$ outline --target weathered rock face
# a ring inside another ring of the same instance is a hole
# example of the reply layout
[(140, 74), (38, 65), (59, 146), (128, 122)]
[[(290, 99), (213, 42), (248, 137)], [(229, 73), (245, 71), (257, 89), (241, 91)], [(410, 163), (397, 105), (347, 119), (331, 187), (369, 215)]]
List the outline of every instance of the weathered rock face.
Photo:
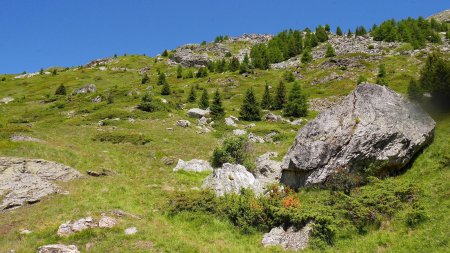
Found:
[(226, 163), (220, 168), (214, 169), (213, 173), (204, 180), (202, 187), (204, 189), (211, 189), (215, 192), (217, 196), (222, 196), (225, 194), (235, 193), (239, 193), (242, 188), (247, 189), (252, 189), (256, 192), (260, 192), (261, 188), (258, 181), (255, 178), (244, 166), (237, 164), (232, 164)]
[(395, 92), (384, 86), (369, 84), (360, 85), (338, 105), (333, 108), (323, 112), (315, 119), (300, 129), (293, 145), (285, 156), (282, 166), (282, 182), (295, 188), (313, 184), (323, 183), (327, 177), (338, 170), (343, 170), (349, 172), (357, 171), (370, 166), (384, 172), (395, 170), (404, 167), (416, 153), (432, 140), (435, 124), (432, 118), (417, 106), (411, 103)]
[(38, 252), (39, 253), (80, 253), (80, 252), (75, 245), (69, 245), (55, 244), (53, 245), (48, 245), (39, 247)]
[(282, 162), (271, 160), (279, 155), (275, 152), (269, 152), (259, 156), (256, 160), (256, 169), (254, 173), (255, 176), (264, 189), (268, 185), (275, 183), (280, 181), (281, 175), (281, 163)]
[(312, 230), (312, 224), (307, 224), (306, 226), (299, 230), (292, 226), (285, 230), (282, 226), (274, 228), (268, 233), (264, 234), (262, 241), (263, 246), (267, 247), (268, 246), (274, 246), (281, 245), (284, 249), (295, 250), (303, 250), (308, 246), (310, 234)]
[(96, 86), (93, 84), (88, 84), (84, 86), (73, 91), (74, 96), (75, 95), (77, 94), (92, 93), (96, 92)]
[(57, 232), (58, 236), (62, 236), (62, 237), (71, 235), (72, 234), (88, 229), (100, 227), (98, 228), (110, 228), (114, 227), (117, 223), (117, 221), (113, 218), (104, 215), (98, 220), (97, 220), (91, 217), (88, 217), (82, 218), (73, 222), (69, 221), (65, 223), (61, 224)]
[(181, 159), (179, 159), (177, 164), (173, 171), (177, 171), (182, 170), (193, 172), (197, 172), (212, 171), (213, 169), (210, 164), (206, 161), (197, 159), (193, 159), (189, 161), (185, 161)]
[(61, 181), (65, 182), (77, 178), (82, 177), (80, 173), (72, 168), (56, 163), (43, 160), (6, 157), (0, 157), (0, 195), (3, 199), (0, 205), (0, 210), (11, 209), (19, 207), (27, 203), (30, 204), (37, 202), (43, 197), (53, 193), (59, 192), (58, 187), (52, 182)]
[(192, 49), (187, 46), (185, 46), (176, 49), (171, 57), (172, 60), (184, 66), (185, 67), (199, 67), (206, 66), (212, 61), (206, 53), (195, 53)]

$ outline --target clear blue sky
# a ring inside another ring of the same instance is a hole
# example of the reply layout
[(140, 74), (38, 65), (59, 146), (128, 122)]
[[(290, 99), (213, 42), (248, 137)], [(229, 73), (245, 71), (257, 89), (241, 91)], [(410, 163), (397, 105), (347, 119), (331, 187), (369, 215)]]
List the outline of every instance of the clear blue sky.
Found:
[(450, 8), (450, 0), (309, 0), (254, 0), (250, 1), (238, 0), (219, 1), (195, 0), (182, 1), (166, 0), (156, 1), (130, 0), (0, 0), (0, 73), (18, 73), (24, 71), (31, 72), (53, 66), (72, 66), (84, 64), (93, 59), (110, 56), (114, 54), (145, 54), (154, 56), (166, 48), (171, 49), (186, 43), (206, 41), (212, 41), (216, 35), (225, 34), (234, 36), (246, 33), (276, 33), (287, 28), (297, 28), (314, 27), (320, 24), (329, 23), (333, 28), (338, 25), (345, 29), (363, 25), (369, 27), (373, 24), (391, 18), (399, 19), (409, 17), (427, 16)]

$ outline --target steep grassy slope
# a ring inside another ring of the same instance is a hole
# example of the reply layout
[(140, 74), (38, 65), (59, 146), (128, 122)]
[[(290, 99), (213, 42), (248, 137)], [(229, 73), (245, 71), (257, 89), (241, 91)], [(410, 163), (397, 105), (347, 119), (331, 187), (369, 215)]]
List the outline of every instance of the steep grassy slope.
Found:
[[(198, 134), (196, 127), (184, 128), (173, 126), (178, 119), (186, 119), (185, 110), (176, 109), (176, 105), (185, 101), (192, 84), (207, 87), (211, 94), (217, 87), (222, 92), (226, 114), (237, 116), (246, 88), (253, 87), (260, 99), (266, 82), (275, 87), (282, 78), (283, 70), (257, 71), (248, 77), (234, 73), (215, 74), (199, 79), (176, 79), (176, 67), (169, 67), (164, 61), (156, 61), (152, 58), (134, 55), (118, 57), (104, 72), (96, 68), (70, 69), (59, 71), (57, 75), (43, 75), (22, 79), (14, 79), (12, 75), (5, 75), (6, 81), (0, 81), (0, 98), (11, 96), (15, 98), (14, 102), (0, 105), (0, 155), (47, 159), (69, 165), (81, 171), (108, 169), (115, 171), (117, 175), (99, 178), (89, 177), (62, 185), (71, 194), (50, 196), (39, 203), (0, 214), (0, 251), (33, 252), (41, 245), (55, 243), (75, 244), (83, 252), (87, 251), (85, 245), (91, 243), (89, 252), (278, 252), (282, 249), (264, 249), (260, 244), (261, 232), (243, 234), (228, 221), (203, 214), (184, 213), (171, 217), (164, 213), (165, 203), (174, 191), (199, 187), (206, 174), (172, 173), (173, 165), (167, 166), (160, 160), (164, 157), (208, 159), (214, 147), (218, 145), (222, 137), (231, 133), (232, 128), (222, 128), (213, 133)], [(324, 248), (331, 252), (445, 252), (449, 245), (449, 163), (450, 117), (446, 115), (435, 115), (437, 125), (435, 141), (417, 159), (408, 171), (388, 181), (418, 184), (424, 195), (420, 200), (429, 218), (412, 230), (404, 223), (408, 210), (399, 210), (392, 219), (385, 220), (380, 228), (360, 234), (349, 231), (338, 232), (334, 247)], [(366, 61), (365, 68), (348, 70), (336, 69), (322, 69), (317, 66), (324, 60), (319, 60), (298, 70), (305, 78), (300, 81), (309, 98), (324, 98), (334, 95), (346, 95), (355, 87), (357, 77), (362, 74), (374, 81), (379, 62)], [(114, 209), (120, 209), (140, 216), (140, 220), (130, 217), (122, 218), (117, 228), (87, 230), (66, 238), (57, 238), (56, 231), (61, 223), (91, 215), (96, 216)], [(410, 77), (416, 77), (424, 57), (386, 56), (380, 61), (386, 63), (390, 87), (404, 94)], [(269, 151), (278, 151), (282, 157), (291, 144), (298, 127), (283, 123), (256, 122), (256, 126), (249, 131), (261, 136), (275, 129), (279, 134), (280, 143), (254, 144), (257, 155)], [(144, 93), (149, 85), (153, 86), (157, 98), (166, 98), (168, 111), (148, 113), (134, 109), (140, 101), (140, 95), (126, 96), (131, 91)], [(54, 96), (54, 90), (63, 83), (69, 92), (91, 82), (97, 86), (97, 93), (73, 96)], [(94, 140), (99, 134), (130, 139), (140, 135), (151, 141), (144, 146), (125, 142), (116, 144)], [(157, 70), (166, 73), (174, 93), (169, 96), (159, 96), (160, 86), (156, 86)], [(310, 85), (311, 81), (327, 76), (333, 72), (341, 74), (350, 73), (349, 77), (342, 80)], [(16, 132), (46, 141), (42, 143), (12, 142), (8, 139)], [(136, 70), (150, 66), (150, 83), (143, 86)], [(90, 101), (97, 95), (107, 95), (110, 91), (114, 96), (114, 104), (103, 102), (96, 104)], [(327, 192), (306, 192), (298, 193), (306, 202)], [(126, 236), (122, 230), (135, 225), (139, 231), (136, 235)], [(226, 84), (228, 77), (237, 80), (235, 89)], [(20, 228), (34, 231), (29, 235), (19, 235)], [(110, 70), (114, 67), (128, 68), (128, 71)], [(106, 119), (106, 126), (99, 126), (98, 121)], [(317, 113), (311, 112), (308, 118), (313, 118)], [(187, 108), (196, 107), (196, 104), (187, 104)], [(251, 122), (239, 122), (246, 126)]]

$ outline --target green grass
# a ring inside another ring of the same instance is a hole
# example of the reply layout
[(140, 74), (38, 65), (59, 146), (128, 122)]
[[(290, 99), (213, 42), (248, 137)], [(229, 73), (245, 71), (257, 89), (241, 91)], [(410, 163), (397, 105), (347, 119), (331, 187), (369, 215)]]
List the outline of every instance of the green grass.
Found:
[[(188, 160), (195, 158), (208, 159), (223, 137), (231, 133), (232, 128), (221, 128), (211, 133), (197, 134), (195, 119), (189, 119), (194, 126), (185, 129), (174, 125), (177, 120), (186, 119), (185, 110), (176, 109), (176, 104), (185, 102), (191, 85), (209, 88), (210, 98), (217, 87), (221, 90), (227, 115), (237, 116), (246, 88), (253, 87), (258, 98), (262, 96), (266, 82), (276, 87), (284, 71), (273, 70), (265, 71), (257, 70), (249, 78), (235, 73), (211, 74), (206, 78), (176, 79), (176, 68), (148, 57), (133, 55), (120, 57), (103, 72), (97, 68), (60, 71), (56, 76), (38, 76), (26, 79), (15, 79), (9, 74), (6, 81), (0, 81), (0, 98), (11, 96), (15, 98), (14, 102), (0, 106), (0, 155), (47, 159), (71, 166), (80, 171), (108, 169), (115, 171), (117, 175), (98, 178), (88, 177), (60, 185), (63, 189), (69, 191), (70, 195), (53, 195), (45, 198), (39, 203), (0, 214), (0, 251), (35, 252), (39, 246), (52, 243), (76, 244), (83, 253), (87, 243), (93, 244), (89, 252), (283, 252), (278, 248), (263, 248), (260, 243), (262, 232), (244, 234), (228, 221), (206, 214), (183, 213), (168, 217), (164, 211), (165, 204), (174, 191), (184, 191), (200, 186), (207, 173), (172, 172), (173, 166), (164, 165), (160, 159), (166, 156)], [(388, 180), (401, 183), (411, 182), (421, 187), (424, 197), (419, 199), (429, 218), (412, 230), (404, 223), (409, 209), (400, 210), (390, 219), (384, 220), (381, 227), (362, 234), (346, 231), (338, 232), (334, 247), (324, 248), (328, 252), (445, 252), (449, 246), (449, 183), (450, 117), (446, 115), (435, 115), (437, 125), (435, 141), (418, 157), (411, 168), (402, 175)], [(96, 216), (116, 208), (139, 215), (142, 219), (122, 218), (116, 228), (88, 230), (67, 238), (58, 238), (55, 233), (61, 223), (91, 215)], [(349, 79), (314, 85), (309, 84), (312, 80), (326, 76), (333, 72), (344, 74), (342, 70), (317, 70), (310, 66), (297, 69), (305, 78), (299, 81), (310, 98), (324, 98), (334, 95), (345, 95), (355, 88), (356, 81)], [(416, 77), (423, 59), (395, 56), (383, 59), (387, 67), (389, 84), (396, 91), (405, 94), (410, 75)], [(292, 143), (298, 127), (283, 123), (256, 122), (256, 127), (246, 130), (262, 136), (274, 130), (280, 133), (280, 144), (269, 143), (253, 145), (258, 156), (268, 151), (278, 151), (282, 157)], [(169, 102), (167, 111), (147, 113), (134, 109), (140, 103), (140, 96), (126, 96), (132, 89), (143, 94), (149, 85), (154, 87), (156, 99), (166, 98)], [(55, 98), (54, 91), (61, 83), (66, 86), (68, 93), (88, 83), (95, 83), (98, 93)], [(156, 85), (157, 70), (165, 72), (175, 94), (163, 97), (159, 95), (161, 87)], [(364, 73), (373, 82), (379, 63), (367, 63), (365, 70), (349, 70), (355, 78)], [(300, 192), (301, 202), (313, 203), (327, 192), (320, 190)], [(44, 143), (12, 142), (8, 138), (15, 133), (20, 133), (44, 140)], [(90, 102), (94, 97), (112, 92), (114, 96), (114, 104)], [(150, 84), (140, 85), (141, 76), (135, 70), (150, 66)], [(235, 88), (227, 88), (221, 83), (228, 78), (234, 78), (240, 84)], [(140, 231), (134, 236), (125, 236), (123, 230), (134, 225)], [(111, 133), (109, 141), (96, 141), (97, 137)], [(19, 235), (20, 228), (34, 231), (29, 235)], [(129, 71), (112, 71), (111, 67), (127, 67)], [(150, 141), (142, 145), (138, 136), (143, 136)], [(312, 111), (307, 119), (312, 120), (318, 113)], [(106, 126), (98, 126), (98, 122), (105, 119)], [(187, 104), (186, 108), (197, 107), (193, 104)]]

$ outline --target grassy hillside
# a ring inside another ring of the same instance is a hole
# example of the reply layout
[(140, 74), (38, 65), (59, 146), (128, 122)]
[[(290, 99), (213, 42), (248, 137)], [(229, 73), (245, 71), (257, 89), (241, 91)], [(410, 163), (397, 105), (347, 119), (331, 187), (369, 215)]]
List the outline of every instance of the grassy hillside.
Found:
[[(284, 70), (257, 70), (247, 77), (235, 73), (211, 74), (206, 78), (176, 79), (176, 67), (168, 66), (166, 58), (158, 61), (145, 55), (119, 56), (103, 71), (98, 68), (70, 68), (58, 71), (56, 75), (38, 75), (30, 78), (16, 79), (11, 75), (0, 75), (0, 99), (9, 96), (16, 100), (0, 106), (0, 156), (13, 156), (44, 159), (65, 164), (80, 171), (110, 169), (118, 175), (97, 178), (89, 177), (60, 185), (70, 194), (50, 196), (38, 203), (0, 214), (0, 253), (13, 249), (18, 253), (35, 251), (41, 245), (57, 243), (74, 244), (83, 252), (282, 252), (281, 248), (264, 248), (260, 245), (262, 231), (243, 232), (225, 219), (209, 214), (184, 212), (171, 217), (165, 212), (166, 204), (176, 191), (187, 191), (200, 186), (206, 175), (182, 172), (171, 172), (174, 165), (165, 165), (161, 158), (209, 159), (214, 147), (218, 146), (223, 137), (231, 134), (233, 128), (221, 127), (210, 133), (198, 134), (195, 120), (185, 117), (186, 109), (178, 109), (177, 105), (185, 102), (192, 84), (209, 90), (210, 98), (217, 87), (221, 91), (227, 116), (237, 116), (246, 88), (253, 87), (259, 99), (262, 95), (266, 81), (275, 87), (282, 78)], [(446, 252), (449, 246), (450, 166), (450, 116), (438, 114), (433, 116), (437, 123), (435, 140), (415, 161), (405, 173), (381, 182), (380, 184), (406, 185), (413, 184), (420, 192), (418, 201), (427, 217), (423, 222), (412, 228), (406, 224), (411, 207), (407, 206), (382, 219), (381, 225), (360, 234), (353, 229), (337, 230), (334, 245), (320, 249), (330, 252)], [(358, 76), (362, 75), (375, 82), (378, 64), (386, 64), (389, 86), (397, 92), (406, 93), (409, 77), (416, 77), (425, 57), (385, 56), (376, 61), (363, 60), (364, 68), (346, 69), (318, 67), (326, 60), (320, 59), (297, 69), (303, 77), (299, 82), (310, 99), (349, 94), (355, 87)], [(97, 217), (114, 209), (119, 209), (138, 215), (140, 219), (129, 217), (121, 218), (118, 226), (112, 229), (94, 229), (81, 232), (67, 238), (60, 238), (55, 234), (61, 223), (91, 215)], [(283, 156), (291, 144), (299, 127), (284, 123), (272, 123), (261, 121), (247, 131), (263, 136), (272, 131), (278, 131), (280, 143), (254, 144), (255, 155), (259, 155), (269, 151), (277, 151)], [(166, 110), (150, 113), (135, 109), (148, 86), (152, 86), (155, 99), (167, 99)], [(327, 189), (298, 192), (302, 206), (314, 208), (314, 201), (320, 201), (329, 194)], [(90, 83), (97, 85), (97, 93), (69, 96), (55, 96), (54, 91), (62, 83), (69, 92)], [(159, 96), (161, 86), (156, 85), (159, 71), (166, 73), (173, 92), (170, 96)], [(45, 141), (40, 143), (9, 141), (12, 134), (21, 134)], [(312, 81), (328, 76), (334, 72), (347, 78), (313, 85)], [(108, 93), (113, 93), (114, 103), (92, 103), (92, 99), (98, 95), (106, 97)], [(138, 69), (149, 66), (150, 82), (143, 85)], [(188, 128), (176, 127), (175, 122), (180, 119), (189, 119), (193, 124)], [(123, 233), (124, 228), (136, 226), (140, 232), (129, 237)], [(25, 235), (18, 234), (21, 229), (33, 230), (33, 234)], [(340, 58), (361, 57), (365, 59), (368, 55), (345, 55)], [(311, 110), (307, 119), (313, 119), (318, 113)], [(135, 141), (140, 138), (150, 141), (143, 145)], [(121, 142), (98, 141), (100, 137)], [(239, 122), (240, 128), (252, 122)], [(188, 104), (186, 108), (198, 107), (195, 103)], [(230, 78), (235, 80), (234, 85), (226, 82)], [(372, 190), (362, 187), (361, 192)], [(103, 127), (97, 123), (104, 119)], [(293, 83), (287, 83), (289, 91)], [(305, 252), (319, 250), (312, 248)], [(85, 244), (90, 244), (88, 251)]]

